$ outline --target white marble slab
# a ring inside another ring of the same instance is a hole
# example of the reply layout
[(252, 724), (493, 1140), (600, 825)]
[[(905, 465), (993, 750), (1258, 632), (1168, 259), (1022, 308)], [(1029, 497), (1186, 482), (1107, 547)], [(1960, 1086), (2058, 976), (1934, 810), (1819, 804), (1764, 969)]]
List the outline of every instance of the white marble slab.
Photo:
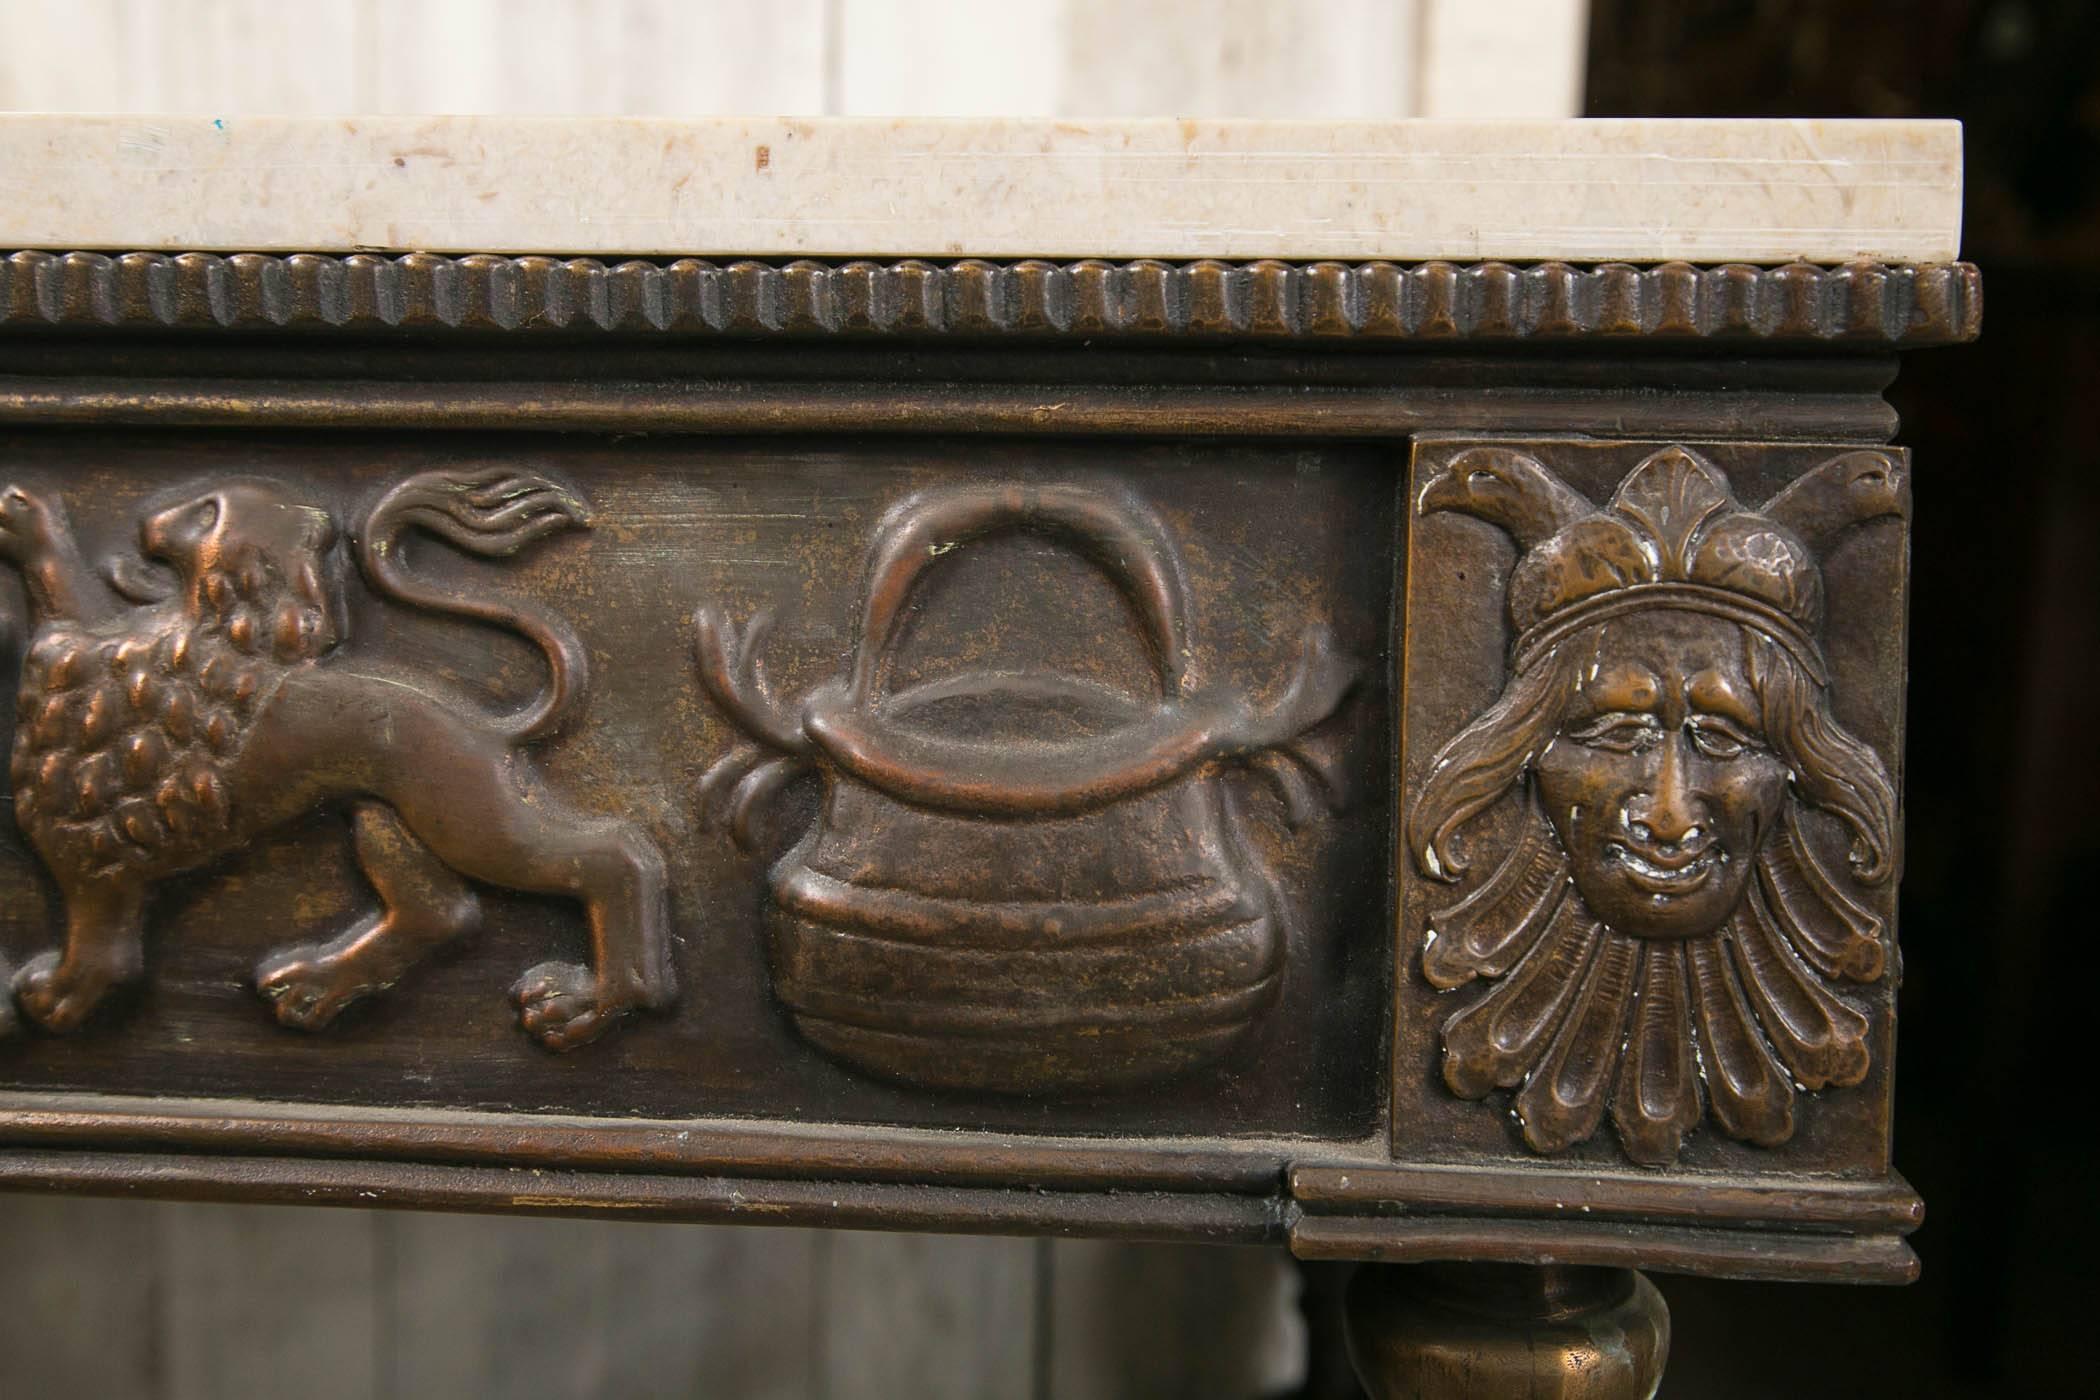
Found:
[(1411, 121), (1367, 122), (391, 117), (348, 119), (13, 115), (0, 118), (0, 248), (504, 252), (647, 255), (1502, 259), (1751, 261), (1950, 261), (1958, 255), (1961, 181), (1959, 123), (1940, 121)]

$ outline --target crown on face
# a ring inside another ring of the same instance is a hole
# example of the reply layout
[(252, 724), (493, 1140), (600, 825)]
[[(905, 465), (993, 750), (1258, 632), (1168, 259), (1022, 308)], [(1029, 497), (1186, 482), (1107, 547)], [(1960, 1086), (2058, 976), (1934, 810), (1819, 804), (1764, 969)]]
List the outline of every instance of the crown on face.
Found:
[(1466, 450), (1425, 486), (1417, 503), (1422, 514), (1445, 510), (1471, 514), (1507, 531), (1522, 551), (1508, 585), (1508, 607), (1516, 635), (1511, 662), (1520, 672), (1575, 632), (1610, 618), (1657, 607), (1699, 612), (1751, 626), (1787, 649), (1819, 684), (1828, 679), (1816, 637), (1822, 619), (1824, 586), (1814, 550), (1851, 524), (1907, 510), (1907, 482), (1892, 457), (1874, 450), (1847, 452), (1820, 464), (1754, 511), (1737, 502), (1725, 474), (1685, 446), (1669, 446), (1645, 458), (1621, 483), (1609, 503), (1600, 509), (1533, 458), (1510, 447), (1484, 446)]

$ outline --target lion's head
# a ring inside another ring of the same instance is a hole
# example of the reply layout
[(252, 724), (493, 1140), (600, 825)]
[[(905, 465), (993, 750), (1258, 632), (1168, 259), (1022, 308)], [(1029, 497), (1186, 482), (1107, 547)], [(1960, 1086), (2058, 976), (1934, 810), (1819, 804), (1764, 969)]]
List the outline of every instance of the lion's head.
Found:
[(140, 548), (147, 558), (170, 566), (178, 576), (185, 610), (244, 654), (265, 655), (285, 665), (323, 655), (341, 640), (340, 589), (334, 586), (332, 554), (339, 534), (329, 512), (291, 500), (268, 482), (237, 480), (148, 516), (140, 527)]

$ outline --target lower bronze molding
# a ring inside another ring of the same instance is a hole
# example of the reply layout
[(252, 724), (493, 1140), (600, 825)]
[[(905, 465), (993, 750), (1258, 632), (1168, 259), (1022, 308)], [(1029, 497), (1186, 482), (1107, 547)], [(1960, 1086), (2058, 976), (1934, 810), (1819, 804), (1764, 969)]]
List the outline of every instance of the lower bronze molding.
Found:
[(1745, 1279), (1903, 1283), (1915, 1278), (1917, 1261), (1903, 1238), (1922, 1221), (1922, 1204), (1903, 1180), (1776, 1182), (1689, 1174), (1572, 1173), (1525, 1167), (1393, 1167), (1375, 1141), (1306, 1162), (1305, 1144), (1286, 1141), (1100, 1139), (709, 1120), (652, 1121), (380, 1109), (323, 1111), (246, 1102), (0, 1095), (0, 1188), (62, 1193), (439, 1210), (1248, 1244), (1285, 1244), (1301, 1258), (1403, 1262), (1466, 1259), (1597, 1264)]
[(1468, 1217), (1397, 1219), (1373, 1217), (1307, 1217), (1293, 1227), (1287, 1240), (1294, 1254), (1305, 1259), (1346, 1259), (1393, 1263), (1465, 1260), (1525, 1264), (1570, 1264), (1639, 1268), (1656, 1273), (1682, 1273), (1748, 1281), (1907, 1284), (1918, 1277), (1918, 1258), (1900, 1235), (1854, 1236), (1759, 1230), (1689, 1229), (1649, 1225)]
[(1156, 1192), (1085, 1192), (713, 1176), (684, 1176), (389, 1161), (167, 1154), (54, 1152), (0, 1149), (0, 1188), (98, 1196), (141, 1196), (163, 1199), (613, 1218), (691, 1223), (744, 1224), (1232, 1244), (1272, 1244), (1283, 1237), (1275, 1198)]

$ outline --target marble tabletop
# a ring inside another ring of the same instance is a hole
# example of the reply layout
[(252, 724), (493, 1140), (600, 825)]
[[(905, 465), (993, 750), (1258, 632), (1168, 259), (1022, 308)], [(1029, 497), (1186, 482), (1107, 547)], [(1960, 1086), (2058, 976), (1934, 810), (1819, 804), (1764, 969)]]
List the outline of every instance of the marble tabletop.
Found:
[(1959, 256), (1962, 130), (1956, 121), (1666, 120), (1288, 122), (1175, 120), (398, 117), (311, 118), (0, 115), (0, 249), (420, 251), (605, 255), (1390, 259), (1752, 262), (1948, 262)]

